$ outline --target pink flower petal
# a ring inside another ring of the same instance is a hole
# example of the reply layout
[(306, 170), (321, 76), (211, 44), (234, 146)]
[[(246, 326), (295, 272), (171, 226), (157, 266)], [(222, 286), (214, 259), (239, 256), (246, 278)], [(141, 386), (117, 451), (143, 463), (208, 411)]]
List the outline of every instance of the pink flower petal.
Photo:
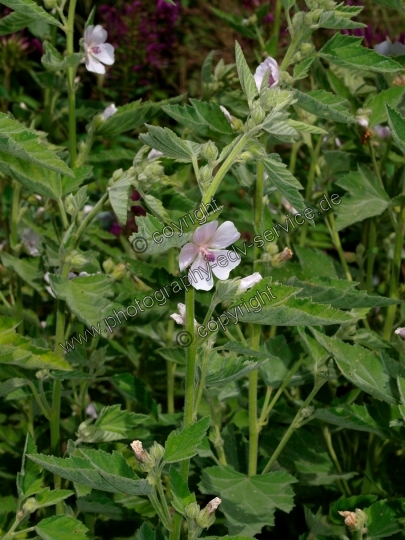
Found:
[[(213, 273), (218, 279), (223, 280), (228, 279), (230, 272), (236, 267), (240, 264), (241, 260), (240, 256), (237, 256), (234, 251), (226, 250), (214, 250), (215, 258), (215, 262), (210, 264)], [(222, 255), (223, 256), (221, 259), (221, 264), (219, 264), (218, 257)], [(225, 257), (226, 261), (222, 258)]]
[(258, 91), (259, 89), (259, 92), (265, 75), (268, 69), (270, 72), (270, 77), (273, 81), (271, 85), (270, 83), (267, 87), (271, 88), (278, 85), (280, 74), (278, 65), (276, 61), (272, 58), (268, 56), (257, 68), (254, 77)]
[(193, 242), (198, 246), (206, 246), (211, 245), (209, 242), (213, 236), (218, 226), (218, 221), (213, 221), (198, 227), (195, 232), (193, 236)]
[(186, 243), (182, 248), (179, 257), (179, 268), (181, 272), (190, 265), (198, 255), (199, 251), (198, 247), (192, 243)]
[(100, 25), (96, 25), (92, 30), (91, 32), (89, 41), (86, 40), (86, 32), (85, 35), (85, 42), (91, 46), (95, 46), (103, 44), (106, 40), (108, 35), (107, 31)]
[(211, 270), (208, 266), (208, 264), (203, 255), (200, 253), (197, 258), (192, 265), (189, 272), (188, 277), (191, 284), (195, 289), (208, 291), (212, 289), (214, 285), (213, 277)]
[(220, 226), (212, 237), (209, 244), (209, 248), (218, 249), (222, 249), (227, 247), (240, 238), (240, 234), (234, 225), (231, 221), (227, 221), (220, 225)]
[(105, 68), (103, 64), (99, 62), (96, 58), (89, 54), (90, 55), (87, 55), (85, 64), (88, 71), (100, 74), (105, 74)]
[(112, 65), (114, 62), (114, 48), (111, 44), (107, 43), (96, 46), (99, 52), (95, 52), (94, 48), (90, 51), (91, 55), (97, 59), (99, 61), (107, 65)]

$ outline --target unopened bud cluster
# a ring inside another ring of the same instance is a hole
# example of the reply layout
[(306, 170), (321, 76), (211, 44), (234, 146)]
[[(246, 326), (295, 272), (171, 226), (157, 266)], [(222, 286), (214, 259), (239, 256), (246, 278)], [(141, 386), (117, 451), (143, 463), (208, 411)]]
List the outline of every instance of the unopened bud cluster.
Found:
[[(189, 520), (194, 521), (197, 526), (201, 529), (208, 528), (214, 523), (215, 519), (215, 512), (218, 507), (222, 502), (220, 498), (216, 497), (209, 502), (204, 509), (201, 510), (199, 505), (195, 502), (190, 504), (185, 508), (185, 512), (186, 516)], [(189, 528), (191, 525), (189, 523)]]
[(135, 440), (130, 445), (134, 453), (139, 465), (140, 469), (144, 472), (149, 472), (158, 467), (164, 455), (165, 451), (164, 447), (159, 444), (155, 442), (148, 453), (144, 448), (141, 441)]
[(360, 531), (363, 533), (367, 533), (367, 529), (364, 526), (367, 519), (367, 514), (363, 511), (359, 509), (356, 509), (355, 512), (349, 511), (339, 511), (339, 514), (345, 518), (344, 520), (345, 524), (351, 532)]
[(293, 253), (287, 246), (284, 250), (280, 252), (276, 252), (275, 249), (279, 249), (274, 244), (270, 244), (267, 248), (268, 257), (266, 259), (271, 264), (273, 268), (281, 268), (285, 265), (287, 261), (291, 259), (293, 255)]

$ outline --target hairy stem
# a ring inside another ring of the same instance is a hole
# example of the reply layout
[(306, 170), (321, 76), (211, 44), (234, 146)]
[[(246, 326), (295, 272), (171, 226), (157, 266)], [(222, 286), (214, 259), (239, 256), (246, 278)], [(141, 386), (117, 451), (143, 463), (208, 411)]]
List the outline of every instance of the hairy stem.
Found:
[[(69, 147), (71, 162), (71, 167), (74, 168), (76, 164), (76, 124), (75, 101), (75, 95), (74, 80), (76, 71), (74, 67), (67, 67), (68, 93), (69, 124)], [(70, 55), (74, 53), (74, 26), (76, 2), (78, 0), (70, 0), (68, 13), (67, 36), (67, 54)]]

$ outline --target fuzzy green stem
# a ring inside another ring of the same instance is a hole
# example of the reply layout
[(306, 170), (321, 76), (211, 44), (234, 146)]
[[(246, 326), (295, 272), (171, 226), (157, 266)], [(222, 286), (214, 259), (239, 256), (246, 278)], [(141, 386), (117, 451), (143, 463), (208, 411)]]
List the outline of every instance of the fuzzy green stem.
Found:
[(276, 0), (276, 5), (274, 15), (273, 29), (271, 41), (271, 46), (269, 50), (269, 55), (273, 57), (276, 55), (277, 50), (277, 46), (279, 39), (281, 16), (282, 4), (281, 0)]
[[(69, 146), (71, 161), (71, 167), (74, 168), (76, 164), (76, 125), (75, 102), (75, 95), (74, 80), (76, 71), (74, 67), (67, 67), (68, 91), (69, 124)], [(78, 0), (70, 0), (68, 13), (67, 36), (67, 54), (70, 55), (74, 53), (74, 26), (76, 2)]]
[(168, 521), (164, 511), (160, 503), (156, 494), (156, 492), (154, 489), (153, 494), (149, 495), (149, 499), (160, 520), (164, 526), (167, 530), (171, 531), (172, 528), (170, 522)]
[[(391, 272), (389, 298), (398, 298), (398, 292), (400, 272), (402, 251), (404, 243), (405, 231), (405, 207), (402, 207), (399, 216), (398, 226), (396, 232), (395, 239), (394, 254)], [(388, 307), (383, 332), (383, 338), (387, 340), (390, 339), (395, 319), (396, 310), (398, 306), (394, 304)]]
[(336, 231), (334, 218), (332, 212), (329, 216), (325, 216), (325, 220), (329, 233), (337, 251), (339, 256), (340, 261), (344, 270), (346, 277), (349, 282), (353, 281), (350, 271), (349, 267), (345, 258), (340, 239), (338, 232)]
[[(343, 474), (343, 470), (339, 462), (338, 458), (334, 449), (331, 435), (328, 427), (325, 425), (323, 428), (323, 433), (331, 458), (335, 465), (336, 469), (339, 474)], [(344, 496), (351, 497), (351, 491), (346, 479), (342, 480), (344, 481), (337, 480), (337, 483), (340, 488)]]
[(321, 380), (323, 381), (316, 383), (313, 389), (299, 409), (295, 417), (286, 432), (267, 464), (264, 469), (262, 474), (268, 473), (276, 461), (295, 430), (298, 426), (301, 420), (302, 412), (310, 403), (315, 396), (318, 391), (327, 380)]
[(172, 528), (171, 523), (172, 520), (170, 515), (169, 510), (167, 503), (165, 494), (163, 488), (162, 482), (159, 477), (157, 481), (157, 489), (161, 503), (164, 515), (166, 520), (169, 525), (169, 531)]
[(266, 416), (267, 417), (273, 409), (279, 398), (282, 394), (288, 385), (290, 381), (296, 372), (302, 364), (304, 360), (302, 357), (298, 362), (296, 362), (292, 369), (290, 371), (280, 387), (274, 396), (267, 408), (265, 417)]
[[(306, 188), (305, 192), (305, 196), (308, 201), (311, 199), (316, 170), (317, 165), (322, 142), (322, 137), (320, 136), (316, 144), (315, 149), (309, 146), (310, 156), (311, 161), (308, 176)], [(305, 244), (308, 231), (308, 221), (305, 221), (302, 230), (300, 238), (300, 247), (303, 247)]]
[(248, 134), (243, 134), (240, 139), (222, 165), (216, 174), (203, 198), (202, 203), (208, 204), (215, 194), (221, 182), (228, 170), (233, 164), (236, 157), (243, 148), (248, 140)]
[(197, 416), (198, 410), (203, 393), (208, 366), (209, 353), (208, 352), (204, 352), (204, 356), (202, 365), (201, 370), (201, 374), (200, 379), (198, 385), (197, 395), (195, 400), (193, 417), (196, 418)]
[(377, 237), (376, 224), (375, 218), (371, 218), (369, 222), (368, 243), (368, 253), (367, 264), (366, 285), (366, 289), (369, 294), (372, 290), (372, 284), (374, 265), (376, 255), (373, 251), (376, 246)]
[(80, 241), (81, 237), (90, 223), (91, 223), (95, 216), (99, 213), (101, 209), (108, 197), (108, 193), (105, 193), (81, 223), (76, 232), (73, 236), (72, 243), (72, 249), (75, 249), (78, 245)]

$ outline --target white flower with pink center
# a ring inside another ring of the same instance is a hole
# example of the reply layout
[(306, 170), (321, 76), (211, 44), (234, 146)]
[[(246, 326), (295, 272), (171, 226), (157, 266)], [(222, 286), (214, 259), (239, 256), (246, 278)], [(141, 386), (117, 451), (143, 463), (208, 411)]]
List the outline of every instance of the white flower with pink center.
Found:
[(267, 71), (270, 70), (269, 74), (268, 83), (268, 88), (272, 88), (278, 85), (280, 77), (279, 67), (275, 59), (268, 57), (257, 67), (254, 77), (258, 91), (260, 92), (261, 87), (262, 83)]
[(214, 284), (212, 273), (220, 280), (227, 280), (231, 270), (238, 266), (241, 260), (240, 256), (234, 251), (224, 249), (240, 238), (240, 234), (231, 221), (227, 221), (218, 227), (218, 221), (212, 221), (197, 228), (194, 234), (192, 243), (188, 243), (184, 245), (180, 253), (179, 260), (179, 267), (181, 271), (191, 265), (188, 278), (192, 286), (198, 290), (211, 290)]
[(86, 28), (84, 36), (85, 64), (88, 71), (100, 74), (105, 74), (106, 70), (104, 64), (111, 65), (114, 63), (114, 48), (110, 43), (105, 43), (108, 33), (99, 25), (94, 26), (90, 25)]

